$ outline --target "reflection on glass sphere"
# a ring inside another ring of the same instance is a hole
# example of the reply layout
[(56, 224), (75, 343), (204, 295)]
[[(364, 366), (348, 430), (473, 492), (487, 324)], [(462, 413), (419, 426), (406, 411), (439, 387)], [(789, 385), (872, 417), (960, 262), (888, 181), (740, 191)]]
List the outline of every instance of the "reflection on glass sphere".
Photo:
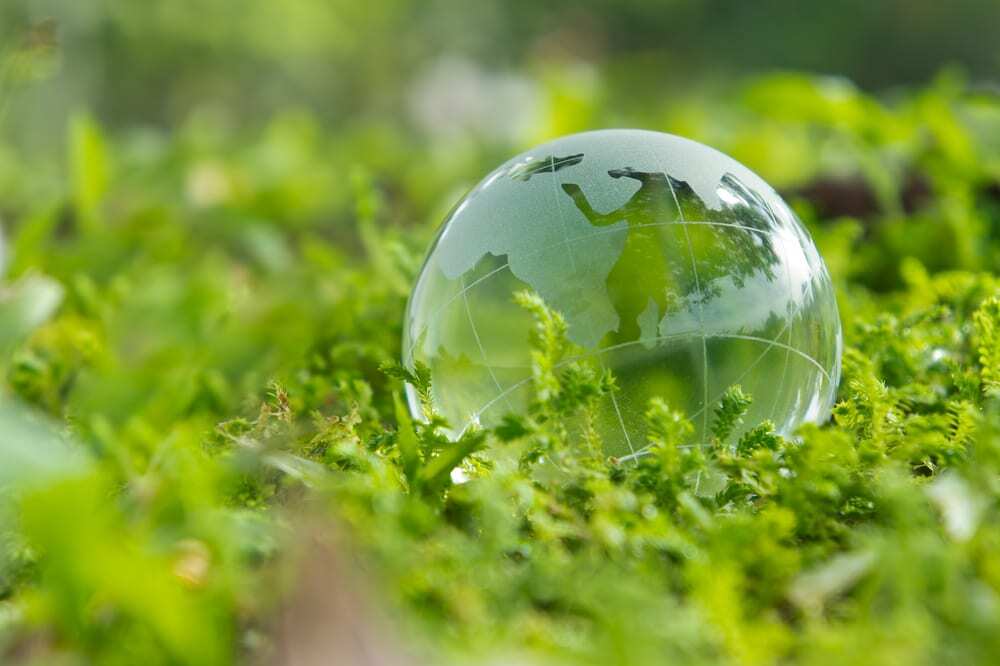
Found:
[[(749, 426), (768, 418), (786, 435), (802, 422), (827, 418), (840, 372), (841, 329), (834, 293), (826, 268), (807, 232), (775, 191), (741, 164), (706, 146), (668, 134), (634, 130), (608, 130), (567, 136), (524, 153), (492, 172), (456, 206), (441, 229), (411, 295), (404, 328), (403, 361), (411, 368), (419, 360), (432, 370), (434, 404), (458, 432), (472, 424), (495, 425), (506, 413), (524, 410), (531, 391), (529, 335), (533, 320), (512, 299), (516, 292), (532, 288), (567, 320), (569, 337), (594, 361), (614, 371), (620, 390), (606, 399), (600, 418), (609, 454), (627, 454), (645, 442), (643, 415), (651, 397), (658, 396), (687, 413), (703, 438), (710, 425), (711, 411), (729, 385), (738, 384), (755, 399), (744, 423)], [(411, 395), (411, 410), (420, 409)]]

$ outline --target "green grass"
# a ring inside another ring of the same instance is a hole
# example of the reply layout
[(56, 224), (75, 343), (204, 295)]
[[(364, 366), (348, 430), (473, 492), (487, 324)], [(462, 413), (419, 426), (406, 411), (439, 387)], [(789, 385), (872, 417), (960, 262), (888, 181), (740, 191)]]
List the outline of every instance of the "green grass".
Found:
[[(306, 112), (290, 112), (245, 132), (199, 115), (173, 133), (108, 128), (82, 114), (66, 129), (66, 156), (36, 156), (0, 144), (0, 205), (8, 239), (7, 277), (0, 299), (3, 390), (0, 539), (0, 651), (13, 664), (224, 664), (271, 658), (282, 633), (275, 618), (290, 612), (300, 622), (333, 627), (341, 618), (303, 611), (293, 583), (313, 530), (335, 530), (359, 563), (348, 576), (370, 580), (372, 603), (394, 618), (380, 643), (408, 645), (428, 664), (518, 657), (525, 663), (642, 664), (994, 664), (1000, 651), (1000, 181), (1000, 100), (948, 76), (886, 103), (841, 83), (782, 74), (744, 82), (725, 95), (702, 93), (637, 109), (602, 95), (577, 100), (572, 115), (556, 103), (535, 129), (539, 138), (593, 126), (637, 123), (698, 138), (735, 155), (785, 192), (812, 231), (835, 279), (846, 336), (843, 377), (833, 420), (789, 442), (758, 423), (733, 447), (677, 448), (692, 426), (660, 400), (648, 406), (651, 455), (629, 465), (606, 459), (586, 416), (614, 382), (584, 363), (558, 364), (567, 349), (558, 315), (528, 293), (519, 299), (536, 317), (535, 398), (529, 411), (454, 444), (401, 409), (400, 327), (405, 299), (437, 221), (458, 193), (519, 146), (466, 142), (444, 150), (400, 127), (355, 123), (330, 130)], [(754, 397), (731, 392), (717, 408), (714, 441), (722, 441)], [(456, 468), (470, 481), (454, 486)]]

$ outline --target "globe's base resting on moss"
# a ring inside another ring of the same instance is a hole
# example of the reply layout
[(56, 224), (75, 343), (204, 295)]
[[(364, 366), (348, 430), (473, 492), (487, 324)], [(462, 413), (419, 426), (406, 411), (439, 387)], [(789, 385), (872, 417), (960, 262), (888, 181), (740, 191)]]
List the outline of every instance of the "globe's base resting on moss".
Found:
[[(532, 289), (567, 319), (568, 335), (594, 362), (613, 371), (620, 389), (603, 400), (598, 421), (611, 455), (622, 455), (638, 449), (645, 440), (644, 414), (650, 397), (659, 396), (688, 415), (697, 428), (696, 438), (707, 438), (712, 409), (728, 386), (738, 384), (755, 398), (745, 424), (771, 419), (780, 433), (789, 433), (802, 422), (827, 418), (840, 372), (841, 330), (833, 286), (811, 238), (779, 195), (756, 175), (731, 158), (701, 144), (668, 134), (634, 130), (607, 130), (567, 136), (521, 154), (492, 172), (453, 209), (433, 244), (411, 296), (404, 325), (403, 362), (412, 369), (420, 361), (431, 369), (434, 407), (460, 432), (471, 424), (496, 425), (505, 413), (525, 410), (532, 391), (529, 337), (534, 322), (514, 301), (515, 292)], [(414, 395), (409, 396), (412, 411), (421, 411)]]

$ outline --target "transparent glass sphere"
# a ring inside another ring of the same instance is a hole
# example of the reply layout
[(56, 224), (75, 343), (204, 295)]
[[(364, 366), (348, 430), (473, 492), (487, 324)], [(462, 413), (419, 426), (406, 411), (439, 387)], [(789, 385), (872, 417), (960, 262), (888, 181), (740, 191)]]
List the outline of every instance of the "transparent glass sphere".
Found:
[[(727, 156), (701, 144), (672, 135), (638, 130), (606, 130), (566, 136), (517, 156), (488, 175), (450, 213), (429, 252), (410, 299), (404, 327), (403, 362), (412, 369), (418, 360), (432, 369), (434, 407), (450, 421), (455, 436), (471, 424), (494, 425), (507, 413), (524, 411), (532, 393), (529, 339), (533, 318), (513, 301), (515, 292), (531, 288), (566, 318), (569, 336), (594, 362), (614, 372), (620, 390), (604, 399), (597, 419), (611, 456), (640, 449), (645, 440), (644, 414), (652, 397), (659, 396), (688, 415), (702, 439), (711, 428), (714, 409), (726, 388), (737, 383), (754, 399), (743, 428), (769, 418), (784, 435), (805, 421), (821, 421), (829, 415), (840, 373), (841, 328), (833, 286), (812, 239), (779, 195), (758, 176)], [(420, 406), (410, 390), (410, 409), (419, 416)]]

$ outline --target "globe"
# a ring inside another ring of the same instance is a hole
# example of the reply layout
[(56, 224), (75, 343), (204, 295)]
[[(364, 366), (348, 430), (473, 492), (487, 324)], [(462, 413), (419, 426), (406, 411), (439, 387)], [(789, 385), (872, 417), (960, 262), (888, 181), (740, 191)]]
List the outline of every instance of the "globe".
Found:
[[(754, 399), (742, 423), (743, 430), (768, 418), (780, 433), (790, 435), (802, 422), (823, 420), (829, 415), (840, 373), (841, 327), (832, 283), (812, 239), (782, 198), (758, 176), (731, 158), (704, 145), (669, 134), (636, 130), (604, 130), (566, 136), (517, 156), (493, 171), (453, 208), (431, 246), (408, 303), (403, 336), (403, 364), (412, 369), (420, 362), (431, 370), (433, 408), (448, 420), (453, 437), (473, 426), (495, 426), (506, 414), (524, 412), (532, 398), (531, 343), (532, 317), (513, 298), (518, 291), (533, 290), (566, 320), (568, 337), (581, 351), (570, 360), (585, 358), (614, 374), (618, 389), (601, 398), (595, 419), (610, 455), (641, 454), (646, 437), (645, 415), (651, 398), (659, 397), (688, 416), (695, 427), (694, 442), (708, 440), (716, 405), (729, 386), (738, 385)], [(408, 386), (409, 409), (419, 418), (422, 405)]]

